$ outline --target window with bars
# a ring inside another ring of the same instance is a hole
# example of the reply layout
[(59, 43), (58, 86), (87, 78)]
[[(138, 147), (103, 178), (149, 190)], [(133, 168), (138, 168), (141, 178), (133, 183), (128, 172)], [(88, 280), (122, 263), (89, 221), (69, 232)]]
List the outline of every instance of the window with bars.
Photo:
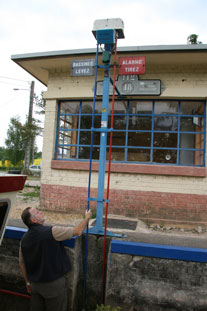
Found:
[[(200, 101), (186, 100), (182, 101), (176, 100), (121, 100), (115, 102), (114, 111), (113, 141), (112, 146), (112, 161), (117, 162), (122, 162), (152, 164), (162, 164), (192, 166), (205, 166), (205, 150), (206, 132), (205, 101)], [(89, 101), (61, 101), (58, 106), (57, 135), (55, 153), (55, 159), (68, 160), (89, 160), (90, 156), (91, 133), (92, 121), (92, 111), (93, 103)], [(94, 131), (93, 140), (93, 160), (99, 160), (100, 138), (100, 132)], [(101, 109), (102, 105), (101, 101), (97, 101), (95, 106), (94, 123), (94, 128), (101, 128)], [(107, 150), (106, 154), (108, 160), (110, 132), (108, 133), (107, 140)], [(108, 127), (110, 127), (111, 121), (111, 102), (109, 105), (109, 114)]]

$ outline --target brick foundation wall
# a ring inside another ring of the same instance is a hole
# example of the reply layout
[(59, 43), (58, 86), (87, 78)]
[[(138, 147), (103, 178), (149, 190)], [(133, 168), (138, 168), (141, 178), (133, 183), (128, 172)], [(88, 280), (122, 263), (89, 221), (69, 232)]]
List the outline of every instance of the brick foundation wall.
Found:
[[(110, 192), (110, 196), (109, 213), (112, 214), (120, 215), (154, 221), (178, 222), (191, 223), (200, 223), (207, 224), (207, 195), (185, 194), (161, 192), (148, 191), (116, 190), (112, 189)], [(61, 212), (68, 212), (78, 214), (83, 212), (87, 205), (87, 188), (81, 187), (74, 187), (42, 184), (41, 189), (41, 205), (44, 209)], [(97, 189), (91, 189), (91, 197), (97, 197)], [(96, 203), (91, 201), (91, 208), (95, 210)]]

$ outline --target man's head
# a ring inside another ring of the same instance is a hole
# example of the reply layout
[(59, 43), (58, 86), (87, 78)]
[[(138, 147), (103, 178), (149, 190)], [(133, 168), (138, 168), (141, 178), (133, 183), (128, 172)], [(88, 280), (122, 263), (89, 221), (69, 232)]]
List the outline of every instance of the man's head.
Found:
[(31, 207), (27, 207), (22, 213), (21, 217), (24, 224), (28, 227), (32, 224), (43, 224), (45, 220), (45, 218), (43, 214), (44, 213), (40, 211), (35, 208)]

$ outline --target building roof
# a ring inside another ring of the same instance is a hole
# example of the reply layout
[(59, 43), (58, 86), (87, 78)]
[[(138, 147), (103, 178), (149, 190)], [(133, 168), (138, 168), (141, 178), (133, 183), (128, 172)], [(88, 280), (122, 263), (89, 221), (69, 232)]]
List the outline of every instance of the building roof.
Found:
[[(48, 80), (48, 73), (53, 70), (64, 70), (68, 71), (71, 65), (71, 59), (81, 59), (95, 56), (96, 50), (95, 48), (90, 48), (88, 49), (83, 49), (65, 50), (41, 52), (22, 54), (12, 55), (11, 59), (29, 73), (41, 82), (47, 86)], [(207, 65), (207, 44), (198, 44), (194, 45), (167, 45), (145, 46), (140, 46), (118, 47), (117, 52), (123, 56), (125, 54), (129, 56), (129, 54), (134, 55), (147, 55), (148, 59), (147, 58), (148, 63), (155, 64), (187, 64), (198, 64)]]

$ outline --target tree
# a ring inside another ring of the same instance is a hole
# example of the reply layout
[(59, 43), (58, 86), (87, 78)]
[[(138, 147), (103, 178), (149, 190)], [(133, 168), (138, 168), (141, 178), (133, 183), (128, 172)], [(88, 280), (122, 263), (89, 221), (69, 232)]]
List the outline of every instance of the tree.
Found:
[(34, 94), (34, 104), (38, 109), (38, 110), (34, 112), (40, 115), (44, 115), (45, 113), (45, 100), (43, 98), (43, 92), (41, 92), (40, 96), (36, 96), (38, 95)]
[(34, 155), (34, 159), (38, 159), (42, 158), (42, 152), (37, 150), (37, 148), (35, 145)]
[[(38, 110), (35, 110), (35, 113), (39, 115), (45, 115), (45, 105), (46, 103), (44, 99), (43, 98), (43, 92), (41, 92), (40, 96), (36, 96), (38, 95), (34, 94), (34, 104)], [(41, 135), (42, 137), (43, 127), (40, 126), (40, 123), (44, 122), (39, 120), (40, 119), (35, 119), (39, 124), (39, 130), (40, 128), (39, 135)]]
[(23, 142), (22, 129), (22, 125), (19, 119), (19, 117), (14, 117), (10, 119), (10, 122), (9, 127), (7, 131), (7, 138), (5, 141), (6, 147), (7, 145), (6, 154), (7, 160), (10, 160), (12, 164), (16, 166), (21, 161), (24, 159), (24, 153), (25, 153), (24, 149), (25, 147)]
[(15, 118), (11, 118), (8, 131), (7, 132), (7, 138), (5, 141), (6, 147), (7, 145), (6, 154), (7, 160), (10, 160), (12, 164), (16, 166), (17, 165), (22, 161), (24, 160), (25, 154), (26, 143), (29, 138), (33, 141), (38, 134), (39, 134), (40, 130), (40, 128), (38, 124), (38, 121), (32, 118), (32, 122), (25, 121), (25, 125), (21, 123), (19, 117), (13, 117)]
[(198, 35), (196, 34), (192, 34), (187, 37), (187, 43), (189, 44), (193, 44), (191, 45), (196, 44), (202, 44), (202, 42), (200, 41), (198, 41)]
[(32, 118), (32, 122), (30, 122), (26, 121), (24, 125), (22, 125), (22, 135), (23, 141), (27, 141), (30, 137), (33, 140), (38, 136), (41, 130), (40, 126), (39, 125), (40, 121), (34, 118)]
[(4, 147), (0, 147), (0, 161), (4, 162), (6, 159), (6, 148)]
[[(24, 162), (24, 166), (26, 170), (29, 168), (29, 165), (32, 161), (32, 164), (34, 159), (35, 145), (35, 138), (41, 133), (42, 129), (39, 124), (40, 124), (40, 121), (36, 119), (32, 118), (30, 119), (28, 118), (26, 123), (23, 125), (22, 130), (23, 141), (25, 141), (25, 145), (29, 142), (30, 142), (29, 148), (30, 147), (29, 157), (27, 161), (27, 167)], [(25, 146), (25, 154), (28, 151)], [(25, 157), (26, 157), (25, 155), (24, 159), (25, 161)]]

